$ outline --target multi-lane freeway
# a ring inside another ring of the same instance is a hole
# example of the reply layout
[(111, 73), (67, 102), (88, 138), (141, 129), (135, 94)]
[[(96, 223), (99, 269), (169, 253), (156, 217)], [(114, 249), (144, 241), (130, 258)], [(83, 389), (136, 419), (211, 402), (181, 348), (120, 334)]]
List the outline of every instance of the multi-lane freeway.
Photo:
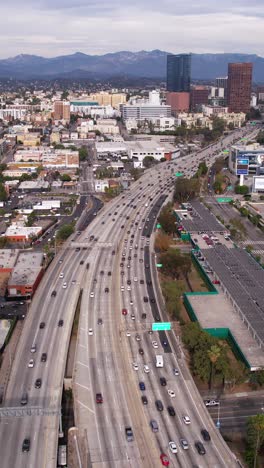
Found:
[[(160, 455), (163, 451), (169, 456), (170, 466), (229, 467), (236, 466), (235, 459), (217, 431), (196, 389), (183, 359), (173, 335), (149, 333), (153, 320), (163, 320), (152, 279), (155, 266), (151, 255), (153, 218), (161, 207), (161, 203), (170, 196), (174, 183), (174, 171), (179, 168), (188, 176), (194, 173), (200, 160), (209, 157), (213, 160), (222, 146), (231, 142), (224, 141), (184, 160), (161, 164), (148, 171), (126, 192), (107, 204), (80, 235), (75, 234), (66, 244), (47, 271), (31, 304), (14, 362), (5, 400), (0, 412), (1, 468), (8, 468), (54, 468), (56, 464), (61, 394), (69, 340), (77, 302), (82, 289), (81, 308), (74, 377), (75, 419), (81, 437), (85, 438), (90, 460), (93, 466), (108, 467), (153, 467), (161, 465)], [(201, 428), (205, 428), (210, 432), (211, 442), (203, 442), (207, 453), (199, 456), (194, 444), (198, 440), (202, 441)], [(134, 440), (130, 442), (126, 440), (125, 425), (133, 428)], [(163, 356), (164, 367), (156, 369), (154, 357), (158, 354)], [(22, 453), (22, 445), (24, 438), (30, 438), (30, 452)], [(178, 452), (172, 455), (168, 448), (169, 441), (175, 441)], [(159, 432), (152, 432), (150, 420), (156, 420)], [(21, 406), (21, 397), (26, 392), (28, 400), (25, 406)], [(157, 411), (156, 400), (162, 401), (163, 411)], [(95, 403), (98, 392), (102, 395), (103, 403)], [(181, 439), (187, 440), (189, 449), (184, 449)], [(140, 390), (139, 382), (144, 382), (145, 390)], [(36, 352), (31, 352), (32, 344), (36, 344)], [(30, 359), (34, 360), (33, 367), (29, 367)], [(162, 376), (166, 381), (166, 385), (161, 385)], [(144, 405), (141, 396), (148, 398)], [(47, 353), (45, 361), (41, 358)]]

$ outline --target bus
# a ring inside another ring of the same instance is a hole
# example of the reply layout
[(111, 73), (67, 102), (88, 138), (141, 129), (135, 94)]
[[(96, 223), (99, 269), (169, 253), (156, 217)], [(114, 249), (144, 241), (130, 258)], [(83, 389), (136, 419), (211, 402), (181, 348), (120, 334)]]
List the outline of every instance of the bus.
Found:
[(163, 367), (163, 356), (161, 355), (156, 355), (156, 367)]

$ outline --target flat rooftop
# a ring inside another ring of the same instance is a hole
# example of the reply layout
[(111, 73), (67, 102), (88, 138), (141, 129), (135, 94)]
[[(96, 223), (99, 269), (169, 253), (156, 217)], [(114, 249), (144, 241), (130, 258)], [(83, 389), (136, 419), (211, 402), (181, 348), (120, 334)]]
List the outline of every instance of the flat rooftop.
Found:
[(29, 252), (22, 252), (19, 254), (17, 262), (8, 282), (8, 286), (17, 285), (29, 285), (34, 284), (35, 280), (39, 273), (42, 268), (43, 258), (43, 254), (40, 252), (27, 251)]
[(0, 269), (12, 269), (15, 265), (19, 252), (19, 250), (17, 249), (0, 249)]
[(193, 233), (201, 231), (208, 232), (214, 231), (215, 232), (222, 232), (227, 230), (216, 218), (213, 213), (206, 208), (203, 204), (198, 201), (192, 201), (191, 203), (192, 209), (193, 207), (192, 215), (189, 214), (187, 219), (182, 218), (182, 224), (186, 231)]
[(213, 295), (207, 294), (209, 295), (188, 295), (188, 299), (193, 308), (199, 322), (203, 329), (217, 328), (228, 328), (232, 334), (236, 342), (240, 348), (252, 369), (262, 367), (264, 367), (264, 352), (258, 345), (246, 325), (241, 319), (238, 313), (236, 313), (231, 303), (223, 294)]

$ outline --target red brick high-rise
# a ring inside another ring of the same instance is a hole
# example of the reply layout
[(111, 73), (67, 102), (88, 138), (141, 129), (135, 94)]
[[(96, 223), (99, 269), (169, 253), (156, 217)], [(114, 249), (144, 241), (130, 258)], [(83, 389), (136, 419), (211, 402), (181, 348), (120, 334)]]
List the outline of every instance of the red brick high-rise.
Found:
[(227, 98), (229, 112), (242, 112), (247, 113), (250, 109), (251, 92), (252, 80), (252, 71), (253, 67), (252, 63), (228, 63), (228, 75)]

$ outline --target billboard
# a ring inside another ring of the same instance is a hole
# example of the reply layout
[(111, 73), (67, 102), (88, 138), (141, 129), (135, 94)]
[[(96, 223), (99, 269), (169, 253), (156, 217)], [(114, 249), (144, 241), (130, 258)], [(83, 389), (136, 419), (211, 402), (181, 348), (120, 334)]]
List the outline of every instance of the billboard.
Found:
[(259, 191), (264, 192), (264, 176), (254, 176), (253, 179), (253, 192), (257, 192)]
[(249, 164), (249, 160), (250, 159), (246, 158), (237, 157), (236, 162), (236, 175), (248, 175)]

